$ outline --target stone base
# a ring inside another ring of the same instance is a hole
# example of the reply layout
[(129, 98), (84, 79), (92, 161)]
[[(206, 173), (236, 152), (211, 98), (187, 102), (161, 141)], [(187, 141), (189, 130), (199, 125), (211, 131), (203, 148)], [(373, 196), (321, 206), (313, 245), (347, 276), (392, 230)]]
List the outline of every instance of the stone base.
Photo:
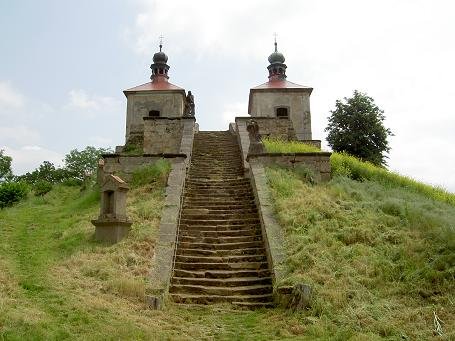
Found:
[(109, 220), (111, 221), (103, 220), (92, 220), (92, 224), (96, 227), (95, 234), (95, 239), (99, 241), (112, 243), (116, 243), (120, 241), (128, 235), (132, 222), (128, 221), (123, 221)]

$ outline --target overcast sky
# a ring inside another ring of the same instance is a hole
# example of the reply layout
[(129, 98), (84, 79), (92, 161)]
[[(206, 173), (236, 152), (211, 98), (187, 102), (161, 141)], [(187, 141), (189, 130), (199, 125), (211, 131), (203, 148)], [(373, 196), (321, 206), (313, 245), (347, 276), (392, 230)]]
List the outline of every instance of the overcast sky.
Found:
[(60, 164), (64, 155), (74, 148), (83, 148), (88, 145), (113, 147), (124, 143), (126, 101), (123, 90), (149, 81), (152, 56), (157, 51), (160, 34), (164, 36), (164, 50), (169, 56), (171, 82), (193, 92), (195, 96), (197, 119), (202, 130), (226, 130), (233, 117), (246, 115), (249, 89), (267, 80), (267, 57), (273, 50), (273, 32), (278, 33), (278, 48), (286, 57), (288, 80), (315, 88), (311, 97), (313, 138), (325, 141), (327, 118), (337, 99), (352, 95), (354, 89), (367, 92), (385, 112), (386, 124), (393, 132), (389, 165), (391, 169), (431, 184), (441, 185), (455, 193), (455, 104), (455, 6), (453, 1), (360, 1), (255, 0), (207, 1), (198, 0), (184, 1), (107, 1), (80, 0), (76, 1), (14, 1), (0, 0), (0, 148), (13, 157), (13, 167), (16, 174), (32, 170), (45, 160)]

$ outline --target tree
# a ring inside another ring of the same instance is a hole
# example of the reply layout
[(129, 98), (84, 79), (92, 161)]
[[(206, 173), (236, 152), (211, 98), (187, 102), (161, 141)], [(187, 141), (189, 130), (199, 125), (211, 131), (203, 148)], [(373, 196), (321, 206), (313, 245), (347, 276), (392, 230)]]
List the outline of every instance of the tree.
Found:
[(386, 165), (385, 159), (388, 157), (384, 154), (389, 152), (390, 148), (387, 140), (388, 136), (394, 136), (390, 130), (384, 127), (383, 122), (385, 118), (381, 109), (375, 104), (373, 99), (365, 94), (355, 90), (351, 98), (344, 98), (344, 101), (337, 100), (335, 110), (331, 111), (331, 116), (328, 117), (329, 124), (325, 130), (328, 134), (327, 141), (334, 151), (339, 152), (344, 152), (379, 166)]
[(12, 175), (11, 165), (12, 159), (10, 156), (4, 155), (4, 150), (0, 150), (0, 182), (5, 180), (11, 177)]
[(70, 153), (66, 155), (64, 161), (66, 169), (72, 174), (75, 179), (84, 180), (84, 178), (91, 175), (95, 173), (97, 169), (98, 161), (101, 157), (102, 154), (110, 153), (110, 149), (101, 148), (97, 148), (89, 146), (84, 149), (85, 150), (79, 151), (76, 149), (70, 151)]
[(38, 168), (31, 172), (27, 172), (26, 174), (22, 175), (16, 177), (16, 180), (20, 181), (24, 181), (28, 183), (33, 185), (40, 181), (45, 181), (51, 183), (60, 183), (72, 177), (72, 174), (67, 170), (63, 168), (56, 168), (54, 164), (48, 161), (44, 161)]

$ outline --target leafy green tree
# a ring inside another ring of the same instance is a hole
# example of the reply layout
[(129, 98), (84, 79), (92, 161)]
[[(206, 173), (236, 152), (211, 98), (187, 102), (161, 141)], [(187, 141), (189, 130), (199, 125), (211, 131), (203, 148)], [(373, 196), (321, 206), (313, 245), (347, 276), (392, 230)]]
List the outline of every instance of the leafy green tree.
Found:
[(17, 181), (24, 181), (28, 183), (33, 185), (40, 181), (45, 181), (51, 183), (60, 183), (72, 177), (71, 176), (70, 172), (63, 168), (56, 168), (54, 164), (48, 161), (44, 161), (38, 168), (31, 172), (27, 172), (26, 174), (15, 177)]
[(339, 152), (344, 152), (379, 166), (386, 165), (385, 158), (390, 149), (387, 138), (393, 135), (390, 129), (384, 127), (383, 122), (385, 118), (381, 109), (375, 104), (373, 99), (365, 94), (355, 90), (351, 98), (344, 98), (344, 101), (336, 100), (336, 109), (331, 111), (331, 116), (328, 117), (329, 124), (325, 130), (328, 134), (327, 141), (334, 151)]
[(101, 148), (97, 148), (89, 146), (84, 149), (85, 150), (79, 151), (76, 149), (70, 151), (70, 153), (66, 155), (64, 160), (65, 164), (65, 168), (71, 173), (73, 177), (80, 180), (84, 180), (87, 176), (91, 176), (96, 172), (97, 168), (98, 161), (101, 157), (101, 155), (112, 151), (109, 149)]
[(12, 175), (11, 165), (12, 159), (11, 157), (4, 154), (4, 150), (0, 150), (0, 182), (5, 180), (11, 177)]

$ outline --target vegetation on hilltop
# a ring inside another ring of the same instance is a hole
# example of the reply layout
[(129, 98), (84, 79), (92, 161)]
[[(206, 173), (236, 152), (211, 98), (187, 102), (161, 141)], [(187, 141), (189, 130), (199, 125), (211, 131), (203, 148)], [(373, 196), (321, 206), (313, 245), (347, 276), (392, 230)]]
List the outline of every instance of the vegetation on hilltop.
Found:
[(385, 160), (390, 149), (387, 138), (393, 135), (390, 129), (384, 127), (384, 112), (375, 104), (373, 99), (364, 93), (355, 90), (352, 97), (348, 98), (345, 97), (343, 101), (337, 100), (335, 106), (335, 110), (330, 111), (331, 115), (328, 118), (328, 125), (325, 130), (328, 132), (327, 140), (331, 148), (337, 152), (344, 152), (379, 166), (386, 164)]
[[(330, 159), (333, 176), (345, 176), (354, 180), (363, 181), (367, 180), (377, 182), (388, 188), (400, 187), (413, 192), (422, 194), (429, 198), (448, 203), (455, 206), (455, 194), (449, 192), (442, 188), (436, 187), (419, 182), (409, 177), (401, 175), (397, 173), (389, 171), (385, 168), (376, 166), (371, 163), (362, 161), (345, 153), (341, 153), (333, 152)], [(320, 152), (319, 148), (297, 141), (288, 141), (273, 139), (262, 139), (267, 152), (276, 153)]]

